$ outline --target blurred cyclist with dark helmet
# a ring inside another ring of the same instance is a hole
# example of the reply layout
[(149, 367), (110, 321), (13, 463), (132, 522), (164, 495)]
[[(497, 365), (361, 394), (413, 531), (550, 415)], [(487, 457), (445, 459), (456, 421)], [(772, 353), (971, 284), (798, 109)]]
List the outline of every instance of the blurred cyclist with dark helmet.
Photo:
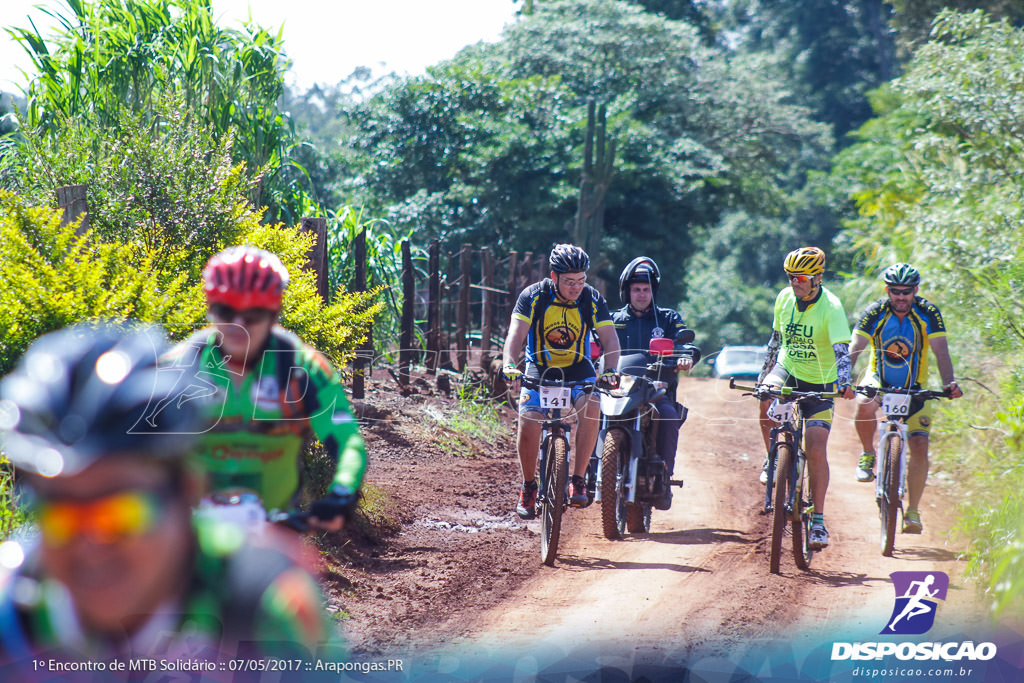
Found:
[(234, 246), (213, 256), (202, 273), (211, 325), (192, 335), (165, 358), (165, 363), (190, 368), (200, 381), (187, 392), (202, 402), (213, 426), (203, 434), (197, 447), (201, 463), (208, 472), (210, 491), (243, 489), (256, 492), (269, 512), (297, 507), (302, 481), (302, 455), (306, 442), (315, 436), (323, 445), (336, 468), (327, 496), (312, 504), (313, 526), (337, 531), (354, 510), (366, 467), (365, 448), (338, 374), (323, 355), (278, 325), (283, 293), (288, 283), (288, 272), (275, 254), (250, 246)]
[(152, 328), (127, 329), (98, 323), (55, 332), (38, 339), (25, 353), (16, 369), (0, 382), (0, 437), (2, 448), (18, 473), (21, 503), (29, 505), (39, 533), (27, 541), (9, 540), (0, 545), (0, 680), (33, 680), (36, 658), (99, 661), (145, 657), (209, 659), (239, 655), (312, 657), (322, 644), (337, 649), (338, 640), (324, 612), (320, 592), (313, 578), (280, 550), (250, 545), (236, 527), (216, 527), (193, 519), (192, 506), (198, 483), (187, 453), (203, 425), (192, 401), (177, 401), (177, 374), (157, 370), (157, 356), (166, 351), (164, 337)]
[[(647, 353), (652, 339), (659, 338), (675, 339), (686, 326), (680, 314), (674, 310), (657, 306), (656, 300), (661, 278), (660, 271), (655, 261), (648, 256), (634, 258), (622, 271), (619, 278), (619, 292), (623, 307), (612, 314), (622, 354)], [(658, 413), (657, 451), (665, 463), (669, 478), (673, 475), (680, 426), (685, 419), (685, 408), (676, 401), (677, 373), (689, 370), (700, 358), (700, 349), (691, 344), (678, 346), (678, 358), (668, 358), (665, 363), (670, 372), (661, 380), (669, 382), (668, 390), (654, 403)], [(655, 507), (662, 510), (670, 509), (672, 496), (671, 487), (666, 487), (666, 495)]]
[[(943, 388), (955, 399), (963, 395), (956, 381), (947, 343), (945, 322), (937, 306), (917, 295), (921, 279), (919, 271), (908, 263), (897, 263), (888, 267), (881, 276), (886, 287), (887, 297), (876, 300), (865, 310), (856, 326), (850, 350), (851, 368), (861, 353), (871, 345), (870, 362), (861, 381), (861, 385), (910, 389), (920, 389), (928, 376), (928, 359), (926, 345), (934, 353)], [(931, 420), (928, 404), (914, 401), (907, 421), (910, 458), (907, 467), (908, 503), (903, 520), (903, 533), (921, 533), (923, 529), (919, 511), (919, 504), (927, 481), (929, 436)], [(876, 456), (873, 444), (877, 422), (878, 399), (858, 395), (855, 427), (863, 448), (855, 475), (858, 481), (869, 482), (875, 479), (874, 467)]]
[[(620, 350), (607, 304), (600, 292), (586, 283), (590, 262), (589, 256), (579, 246), (558, 243), (549, 254), (550, 277), (529, 286), (520, 293), (513, 311), (503, 351), (503, 373), (508, 380), (518, 379), (523, 373), (516, 364), (525, 347), (525, 371), (528, 376), (570, 381), (581, 381), (597, 377), (590, 355), (590, 334), (596, 332), (605, 354), (605, 368), (615, 368)], [(522, 519), (533, 519), (536, 514), (537, 490), (536, 473), (539, 447), (545, 413), (540, 404), (539, 391), (523, 387), (520, 394), (518, 448), (523, 478), (517, 512)], [(575, 386), (570, 400), (580, 413), (573, 456), (569, 504), (574, 507), (583, 507), (589, 504), (584, 477), (590, 456), (596, 444), (599, 428), (599, 402)]]

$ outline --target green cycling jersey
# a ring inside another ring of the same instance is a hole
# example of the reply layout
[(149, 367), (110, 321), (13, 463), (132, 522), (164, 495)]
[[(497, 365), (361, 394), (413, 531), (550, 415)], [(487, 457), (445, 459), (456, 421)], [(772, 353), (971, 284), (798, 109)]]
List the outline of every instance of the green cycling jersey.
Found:
[(179, 345), (166, 357), (167, 364), (199, 364), (191, 385), (182, 389), (179, 400), (201, 400), (212, 426), (203, 434), (198, 447), (199, 462), (208, 473), (211, 490), (240, 487), (258, 492), (267, 510), (283, 509), (296, 503), (301, 481), (301, 459), (304, 443), (313, 435), (323, 444), (329, 457), (337, 463), (332, 485), (340, 485), (355, 493), (361, 485), (366, 469), (365, 447), (350, 409), (340, 377), (323, 355), (277, 325), (270, 332), (265, 349), (256, 365), (241, 371), (229, 366), (216, 343), (217, 335), (211, 327), (200, 331)]

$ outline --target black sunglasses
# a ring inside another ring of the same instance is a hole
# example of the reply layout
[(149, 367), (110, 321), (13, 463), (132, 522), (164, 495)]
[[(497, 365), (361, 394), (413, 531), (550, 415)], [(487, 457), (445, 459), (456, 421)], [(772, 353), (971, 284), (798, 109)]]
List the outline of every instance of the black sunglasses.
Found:
[(262, 308), (253, 308), (245, 309), (240, 311), (229, 305), (220, 303), (216, 303), (209, 306), (210, 314), (214, 317), (223, 322), (232, 322), (240, 317), (244, 325), (253, 325), (268, 321), (274, 315), (274, 311)]
[(889, 287), (888, 290), (890, 294), (897, 296), (908, 296), (913, 294), (914, 290), (913, 288), (899, 288)]

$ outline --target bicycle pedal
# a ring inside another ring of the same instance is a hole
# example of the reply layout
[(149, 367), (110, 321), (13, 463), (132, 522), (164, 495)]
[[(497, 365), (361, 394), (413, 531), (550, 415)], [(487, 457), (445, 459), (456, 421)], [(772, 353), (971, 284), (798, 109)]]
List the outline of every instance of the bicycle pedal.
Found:
[(670, 479), (668, 483), (672, 486), (684, 487), (684, 480), (680, 479)]

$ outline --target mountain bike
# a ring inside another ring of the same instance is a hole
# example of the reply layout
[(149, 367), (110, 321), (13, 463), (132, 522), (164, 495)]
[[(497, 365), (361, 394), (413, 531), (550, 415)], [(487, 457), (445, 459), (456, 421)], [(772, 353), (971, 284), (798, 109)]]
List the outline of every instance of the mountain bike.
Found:
[[(539, 455), (539, 486), (537, 503), (541, 525), (541, 558), (544, 564), (552, 566), (556, 558), (562, 523), (562, 516), (568, 505), (568, 476), (570, 464), (569, 437), (576, 414), (572, 405), (572, 387), (581, 385), (586, 393), (592, 391), (595, 383), (594, 379), (570, 382), (524, 376), (520, 379), (524, 387), (537, 390), (540, 396), (540, 406), (549, 416), (542, 424), (542, 436)], [(563, 419), (563, 410), (569, 413)]]
[(769, 557), (770, 573), (780, 573), (783, 538), (788, 520), (791, 528), (793, 559), (800, 570), (809, 570), (813, 552), (809, 545), (809, 534), (813, 509), (807, 477), (806, 457), (803, 441), (805, 421), (799, 404), (805, 399), (832, 399), (838, 395), (830, 392), (802, 392), (789, 387), (778, 387), (767, 385), (752, 387), (738, 385), (730, 378), (730, 388), (773, 398), (767, 416), (778, 425), (770, 430), (770, 444), (766, 466), (767, 478), (763, 513), (772, 515), (772, 527)]
[(898, 516), (903, 515), (903, 498), (906, 492), (907, 449), (908, 445), (907, 420), (928, 400), (951, 397), (948, 390), (940, 392), (928, 390), (889, 387), (853, 386), (855, 391), (871, 398), (881, 395), (881, 409), (887, 418), (877, 438), (876, 453), (880, 461), (875, 492), (876, 502), (879, 508), (881, 527), (880, 546), (882, 555), (890, 558), (893, 554)]

